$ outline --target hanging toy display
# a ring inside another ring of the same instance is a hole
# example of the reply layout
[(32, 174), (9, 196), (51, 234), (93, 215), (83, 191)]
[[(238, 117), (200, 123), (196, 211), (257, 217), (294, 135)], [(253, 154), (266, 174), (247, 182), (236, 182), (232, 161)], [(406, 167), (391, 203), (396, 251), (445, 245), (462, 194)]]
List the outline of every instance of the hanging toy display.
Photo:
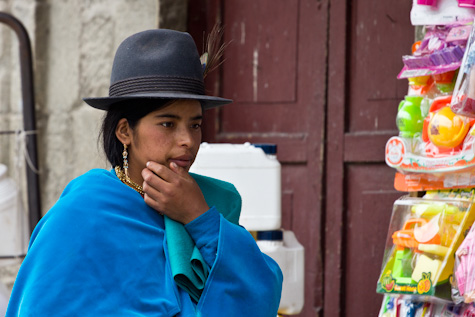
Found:
[(419, 193), (406, 195), (394, 202), (382, 263), (381, 273), (377, 282), (377, 292), (384, 295), (379, 317), (464, 317), (475, 316), (475, 168), (475, 30), (474, 25), (475, 1), (423, 0), (414, 0), (410, 18), (414, 25), (424, 25), (424, 38), (413, 43), (411, 55), (402, 56), (404, 65), (397, 78), (408, 78), (408, 93), (399, 104), (396, 119), (398, 135), (390, 138), (386, 145), (386, 164), (396, 170), (394, 186), (398, 190)]
[[(399, 79), (404, 78), (424, 77), (438, 75), (448, 73), (442, 77), (437, 77), (438, 81), (443, 77), (444, 84), (451, 83), (447, 81), (454, 78), (455, 71), (460, 67), (471, 27), (460, 23), (455, 23), (450, 25), (432, 26), (427, 26), (423, 40), (415, 42), (412, 48), (412, 54), (403, 56), (402, 59), (404, 66), (398, 76)], [(443, 87), (443, 93), (451, 93), (450, 87)]]
[(450, 278), (453, 274), (454, 260), (454, 254), (464, 238), (464, 233), (468, 230), (475, 220), (475, 206), (472, 202), (475, 191), (462, 191), (428, 192), (423, 198), (409, 197), (402, 197), (395, 202), (391, 219), (381, 273), (377, 286), (377, 292), (385, 294), (408, 294), (416, 296), (432, 296), (440, 299), (451, 300), (451, 289)]
[(389, 296), (385, 295), (381, 307), (378, 317), (471, 317), (475, 316), (475, 310), (472, 306), (460, 305), (448, 302), (425, 302), (405, 296), (402, 295), (398, 296)]
[[(403, 191), (423, 190), (456, 187), (460, 188), (475, 185), (475, 180), (458, 177), (460, 173), (475, 170), (475, 153), (474, 149), (475, 133), (473, 126), (475, 119), (475, 101), (473, 114), (469, 114), (475, 95), (475, 76), (470, 76), (475, 59), (475, 47), (471, 45), (475, 36), (472, 37), (473, 23), (458, 22), (440, 26), (427, 26), (423, 40), (414, 43), (411, 55), (403, 56), (404, 67), (397, 78), (409, 78), (409, 94), (400, 102), (396, 119), (399, 135), (391, 138), (386, 145), (386, 163), (398, 171), (395, 180), (396, 189)], [(474, 85), (468, 84), (471, 77)]]

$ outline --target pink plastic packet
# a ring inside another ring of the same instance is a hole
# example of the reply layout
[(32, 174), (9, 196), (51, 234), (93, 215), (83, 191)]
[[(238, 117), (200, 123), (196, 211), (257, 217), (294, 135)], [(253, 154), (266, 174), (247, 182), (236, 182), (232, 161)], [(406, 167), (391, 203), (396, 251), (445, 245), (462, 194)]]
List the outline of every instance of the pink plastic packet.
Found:
[(455, 259), (454, 272), (456, 289), (452, 297), (455, 302), (460, 302), (471, 303), (475, 301), (475, 230), (473, 226), (457, 250), (455, 254)]

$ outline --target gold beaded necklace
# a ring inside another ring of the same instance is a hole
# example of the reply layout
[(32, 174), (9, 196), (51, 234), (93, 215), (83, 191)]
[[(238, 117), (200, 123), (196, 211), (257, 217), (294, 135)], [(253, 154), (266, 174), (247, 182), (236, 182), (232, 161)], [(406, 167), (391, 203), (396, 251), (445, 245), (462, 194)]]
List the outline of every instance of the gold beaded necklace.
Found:
[(142, 186), (139, 185), (131, 180), (130, 177), (128, 177), (121, 168), (120, 166), (115, 166), (115, 168), (114, 169), (117, 176), (122, 182), (130, 187), (142, 195), (144, 195), (144, 192)]

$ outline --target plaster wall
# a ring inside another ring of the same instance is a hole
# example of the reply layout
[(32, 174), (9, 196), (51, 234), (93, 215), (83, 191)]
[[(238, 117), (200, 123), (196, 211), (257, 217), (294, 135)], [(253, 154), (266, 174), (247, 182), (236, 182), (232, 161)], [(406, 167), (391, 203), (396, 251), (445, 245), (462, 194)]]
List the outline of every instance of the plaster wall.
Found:
[(90, 107), (82, 101), (82, 97), (99, 97), (108, 95), (109, 79), (112, 61), (117, 47), (124, 38), (138, 31), (158, 27), (159, 8), (157, 0), (88, 0), (84, 1), (70, 0), (53, 0), (45, 3), (38, 1), (37, 16), (47, 17), (44, 22), (37, 25), (36, 33), (38, 52), (37, 61), (43, 63), (37, 76), (43, 74), (42, 78), (37, 78), (39, 111), (38, 112), (40, 161), (42, 172), (40, 176), (42, 204), (43, 212), (47, 211), (57, 199), (67, 183), (72, 179), (92, 168), (109, 168), (102, 153), (98, 137), (103, 112)]

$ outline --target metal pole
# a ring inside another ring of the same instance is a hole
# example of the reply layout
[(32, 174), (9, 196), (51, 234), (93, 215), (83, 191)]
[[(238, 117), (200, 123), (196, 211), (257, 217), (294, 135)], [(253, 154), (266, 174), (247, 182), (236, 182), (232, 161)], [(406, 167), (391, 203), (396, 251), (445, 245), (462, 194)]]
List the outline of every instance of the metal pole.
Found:
[[(32, 62), (32, 54), (29, 36), (25, 28), (21, 22), (10, 14), (0, 12), (0, 22), (6, 24), (14, 30), (18, 38), (19, 42), (21, 80), (23, 106), (23, 120), (24, 130), (33, 132), (26, 134), (26, 140), (27, 152), (34, 168), (38, 169), (37, 141), (36, 132), (35, 106), (34, 95), (33, 71)], [(31, 233), (41, 217), (41, 207), (39, 185), (39, 175), (31, 168), (27, 161), (26, 168), (26, 172), (28, 191), (28, 199), (29, 221), (30, 231)]]

